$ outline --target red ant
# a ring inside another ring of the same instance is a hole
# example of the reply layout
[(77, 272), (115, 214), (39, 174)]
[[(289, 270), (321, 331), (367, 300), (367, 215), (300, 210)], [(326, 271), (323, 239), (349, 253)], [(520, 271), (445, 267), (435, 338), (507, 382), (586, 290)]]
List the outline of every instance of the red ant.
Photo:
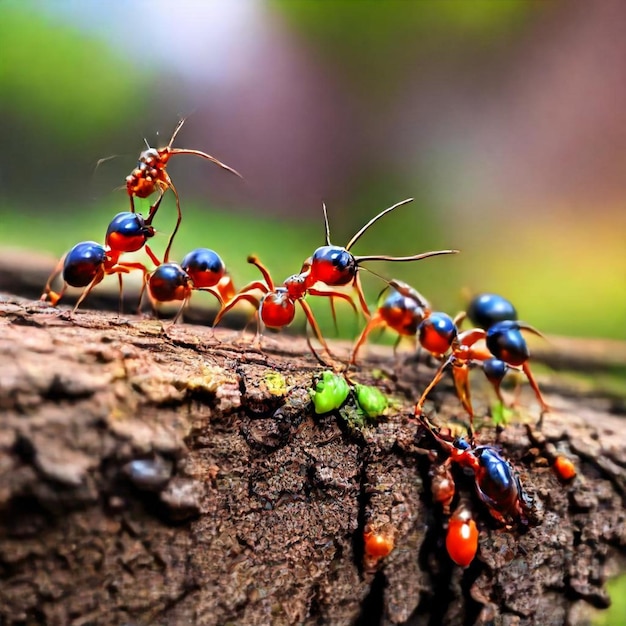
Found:
[[(251, 255), (246, 260), (255, 266), (261, 271), (264, 281), (253, 281), (241, 289), (220, 311), (214, 321), (214, 325), (218, 324), (224, 315), (242, 300), (248, 301), (256, 307), (259, 322), (270, 328), (281, 328), (290, 324), (295, 317), (296, 301), (300, 304), (316, 337), (326, 352), (330, 355), (330, 351), (312, 311), (305, 299), (306, 295), (319, 295), (343, 298), (356, 310), (354, 303), (348, 295), (339, 292), (329, 291), (320, 291), (307, 286), (307, 274), (296, 274), (288, 277), (281, 286), (276, 287), (269, 272), (256, 256)], [(256, 290), (262, 291), (263, 295), (260, 299), (251, 293)], [(256, 342), (260, 342), (260, 325), (258, 326)]]
[(146, 285), (153, 304), (177, 301), (182, 301), (181, 305), (173, 320), (175, 324), (190, 300), (193, 291), (201, 291), (211, 293), (218, 301), (221, 307), (236, 294), (232, 279), (227, 273), (224, 263), (219, 255), (212, 250), (205, 248), (200, 248), (192, 251), (186, 255), (180, 265), (176, 263), (168, 262), (161, 263), (155, 258), (156, 269), (146, 276)]
[[(134, 197), (147, 198), (158, 190), (161, 198), (167, 190), (171, 189), (175, 196), (177, 212), (177, 221), (168, 243), (164, 257), (166, 260), (169, 256), (169, 252), (174, 238), (178, 230), (182, 217), (178, 193), (166, 170), (170, 158), (175, 155), (184, 154), (194, 155), (210, 161), (241, 178), (240, 174), (234, 169), (208, 154), (198, 150), (174, 148), (172, 146), (176, 137), (186, 120), (182, 118), (179, 122), (172, 135), (168, 144), (163, 148), (152, 148), (146, 141), (147, 149), (140, 154), (136, 168), (126, 178), (126, 187), (130, 200), (131, 212), (135, 212)], [(158, 208), (159, 203), (155, 203), (147, 219), (151, 222)]]
[[(118, 274), (120, 297), (120, 312), (122, 307), (122, 276), (134, 269), (141, 270), (146, 277), (148, 269), (140, 262), (120, 262), (120, 258), (123, 253), (135, 252), (144, 247), (150, 258), (159, 263), (146, 241), (155, 235), (155, 231), (151, 224), (151, 217), (145, 220), (140, 214), (132, 212), (123, 212), (116, 215), (110, 223), (107, 229), (104, 246), (92, 241), (81, 242), (75, 245), (60, 261), (48, 280), (40, 299), (44, 301), (48, 299), (54, 307), (63, 296), (68, 286), (85, 288), (72, 310), (73, 314), (96, 285), (100, 283), (106, 275)], [(64, 284), (60, 292), (52, 291), (52, 283), (60, 273), (63, 277)], [(152, 217), (155, 213), (161, 200), (160, 197), (150, 211)]]
[[(365, 299), (358, 272), (362, 263), (369, 261), (380, 261), (403, 262), (416, 261), (433, 256), (448, 254), (455, 254), (459, 250), (449, 250), (433, 251), (417, 255), (402, 257), (394, 257), (381, 255), (355, 256), (349, 251), (366, 230), (382, 217), (395, 209), (414, 200), (410, 197), (382, 211), (366, 223), (349, 241), (345, 247), (336, 246), (330, 243), (330, 232), (326, 207), (323, 203), (323, 209), (325, 228), (325, 245), (316, 249), (311, 257), (305, 260), (300, 273), (306, 277), (306, 287), (309, 288), (319, 282), (331, 287), (347, 286), (351, 284), (356, 291), (364, 315), (369, 319), (370, 312)], [(331, 305), (333, 309), (333, 318), (336, 318), (332, 299), (335, 294), (321, 292), (317, 294), (331, 296)]]
[(403, 337), (410, 337), (415, 341), (417, 330), (422, 321), (430, 315), (430, 305), (421, 294), (404, 282), (392, 279), (386, 289), (390, 290), (355, 342), (349, 364), (355, 365), (358, 352), (371, 332), (380, 327), (389, 327), (398, 333), (398, 338), (394, 346), (394, 352)]

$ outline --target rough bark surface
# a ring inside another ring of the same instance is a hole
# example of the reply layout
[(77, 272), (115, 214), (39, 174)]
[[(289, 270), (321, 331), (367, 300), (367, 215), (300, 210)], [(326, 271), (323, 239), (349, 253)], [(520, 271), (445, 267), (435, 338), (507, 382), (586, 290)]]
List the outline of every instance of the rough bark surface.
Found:
[[(432, 368), (413, 359), (395, 362), (389, 349), (371, 349), (355, 376), (361, 383), (375, 384), (397, 401), (384, 419), (363, 429), (350, 427), (350, 408), (324, 416), (314, 416), (307, 391), (321, 369), (301, 338), (266, 336), (262, 353), (237, 340), (240, 334), (187, 325), (171, 327), (159, 321), (80, 310), (73, 320), (46, 305), (5, 295), (0, 304), (0, 624), (502, 624), (585, 624), (585, 606), (606, 607), (608, 600), (602, 585), (626, 552), (626, 450), (623, 403), (609, 399), (582, 397), (550, 380), (541, 382), (552, 407), (540, 432), (527, 424), (537, 419), (533, 395), (522, 395), (523, 412), (499, 434), (486, 421), (479, 442), (498, 445), (519, 471), (522, 482), (537, 503), (539, 523), (528, 528), (503, 529), (476, 503), (481, 545), (476, 559), (465, 571), (451, 563), (444, 548), (443, 516), (430, 499), (427, 450), (436, 448), (430, 436), (409, 419), (416, 398), (432, 376)], [(394, 536), (395, 549), (378, 563), (364, 562), (363, 530), (385, 528)], [(442, 384), (433, 396), (437, 424), (464, 416), (449, 385)], [(574, 458), (579, 476), (570, 484), (561, 483), (549, 467), (557, 450)], [(479, 416), (485, 413), (488, 392), (475, 398)], [(471, 479), (459, 475), (460, 488), (471, 494)], [(345, 358), (347, 346), (337, 344), (337, 354)]]

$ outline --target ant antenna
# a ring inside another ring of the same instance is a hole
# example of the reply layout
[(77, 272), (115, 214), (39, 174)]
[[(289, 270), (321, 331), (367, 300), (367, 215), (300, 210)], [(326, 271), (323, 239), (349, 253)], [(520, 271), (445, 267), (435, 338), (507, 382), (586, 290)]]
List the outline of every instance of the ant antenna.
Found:
[(167, 146), (168, 149), (171, 149), (174, 141), (177, 135), (186, 121), (187, 117), (182, 117), (179, 122), (173, 133)]
[(357, 264), (361, 267), (360, 263), (367, 261), (382, 261), (405, 262), (417, 261), (434, 256), (452, 254), (456, 254), (460, 251), (455, 249), (451, 249), (449, 250), (444, 250), (432, 251), (416, 255), (401, 257), (396, 257), (381, 255), (355, 256), (354, 258)]
[(397, 203), (381, 212), (364, 225), (351, 239), (345, 247), (345, 249), (349, 251), (350, 249), (363, 234), (366, 230), (378, 220), (388, 213), (401, 206), (409, 203), (413, 201), (413, 198), (409, 198), (404, 200)]
[(326, 206), (324, 202), (323, 203), (323, 212), (325, 228), (325, 245), (329, 246), (331, 245), (330, 238), (330, 232)]

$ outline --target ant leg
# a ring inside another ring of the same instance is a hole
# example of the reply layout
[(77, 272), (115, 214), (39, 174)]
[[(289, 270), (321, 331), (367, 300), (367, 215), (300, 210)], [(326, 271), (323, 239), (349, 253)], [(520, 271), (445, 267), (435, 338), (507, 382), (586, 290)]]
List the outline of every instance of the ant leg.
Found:
[(151, 249), (149, 245), (145, 244), (144, 248), (149, 257), (153, 263), (157, 267), (161, 265), (161, 261), (159, 260)]
[(67, 255), (63, 255), (50, 275), (44, 287), (44, 289), (40, 297), (40, 301), (45, 301), (49, 298), (52, 305), (55, 307), (67, 289), (67, 284), (65, 282), (60, 294), (52, 290), (52, 284), (57, 277), (62, 274), (65, 260)]
[(98, 272), (94, 278), (88, 286), (84, 289), (82, 293), (71, 312), (72, 317), (73, 316), (81, 304), (94, 287), (102, 281), (105, 275), (104, 269), (100, 268)]
[(538, 385), (533, 375), (527, 361), (521, 366), (540, 404), (541, 408), (541, 417), (543, 417), (543, 414), (550, 411), (550, 408), (543, 398)]
[(445, 372), (446, 367), (452, 362), (452, 358), (447, 358), (441, 365), (435, 374), (433, 378), (422, 394), (415, 406), (414, 415), (417, 418), (422, 418), (423, 405), (427, 397), (432, 390), (441, 380)]
[(159, 208), (167, 187), (165, 188), (159, 188), (159, 196), (155, 203), (150, 207), (148, 216), (145, 220), (145, 225), (151, 226), (153, 219), (157, 212)]
[(188, 297), (184, 299), (179, 309), (173, 319), (168, 329), (172, 327), (177, 323), (181, 316), (190, 299), (190, 295)]
[(473, 441), (473, 427), (474, 413), (471, 401), (469, 382), (469, 368), (466, 364), (453, 366), (452, 373), (457, 395), (463, 407), (469, 415), (469, 431), (470, 437)]
[(367, 324), (356, 341), (350, 358), (349, 365), (356, 365), (356, 359), (358, 352), (366, 340), (369, 334), (376, 328), (386, 324), (377, 312), (368, 322)]
[[(222, 307), (214, 319), (213, 326), (214, 328), (219, 323), (225, 314), (233, 308), (236, 304), (242, 300), (245, 300), (249, 302), (258, 310), (260, 303), (259, 299), (243, 290)], [(261, 283), (264, 287), (266, 286), (262, 283)]]
[(118, 274), (119, 293), (118, 312), (118, 318), (122, 315), (123, 305), (123, 283), (122, 274), (120, 271)]
[(306, 301), (302, 299), (298, 300), (301, 305), (309, 323), (314, 332), (316, 337), (326, 352), (327, 352), (328, 356), (332, 358), (332, 354), (330, 350), (328, 345), (322, 335), (318, 324), (315, 318), (312, 310)]
[(359, 301), (366, 320), (369, 320), (371, 316), (362, 288), (358, 270), (357, 271), (353, 283), (354, 289), (356, 290)]
[(167, 183), (170, 189), (171, 189), (175, 196), (177, 212), (177, 219), (175, 227), (170, 236), (164, 255), (164, 263), (168, 263), (169, 255), (174, 238), (179, 228), (182, 218), (182, 214), (180, 206), (180, 202), (178, 193), (175, 187), (171, 181), (168, 175), (167, 179)]

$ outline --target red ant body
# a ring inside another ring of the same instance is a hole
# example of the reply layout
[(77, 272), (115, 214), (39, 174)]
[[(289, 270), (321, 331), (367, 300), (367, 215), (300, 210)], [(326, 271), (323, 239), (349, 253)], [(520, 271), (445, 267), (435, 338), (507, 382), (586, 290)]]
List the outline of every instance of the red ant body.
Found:
[[(177, 221), (168, 243), (164, 257), (167, 261), (174, 237), (179, 227), (182, 217), (178, 192), (166, 170), (167, 165), (171, 157), (175, 155), (187, 154), (197, 156), (210, 161), (241, 178), (240, 174), (235, 170), (207, 153), (198, 150), (173, 148), (173, 143), (186, 119), (182, 119), (175, 129), (167, 145), (163, 148), (153, 148), (148, 145), (147, 149), (141, 152), (136, 168), (126, 178), (126, 187), (130, 200), (131, 212), (135, 212), (134, 197), (147, 198), (158, 190), (161, 198), (167, 190), (171, 189), (175, 197), (177, 212)], [(157, 202), (147, 218), (151, 222), (158, 208)]]
[[(245, 300), (253, 304), (257, 309), (259, 320), (266, 326), (270, 328), (281, 328), (290, 324), (294, 320), (296, 309), (296, 302), (300, 304), (311, 327), (316, 337), (326, 352), (330, 354), (328, 346), (321, 333), (319, 326), (309, 305), (304, 299), (306, 295), (319, 295), (343, 298), (356, 310), (354, 303), (348, 295), (339, 292), (329, 291), (319, 291), (307, 286), (307, 274), (296, 274), (287, 278), (281, 286), (276, 287), (269, 272), (257, 257), (250, 255), (247, 260), (259, 269), (263, 277), (264, 281), (253, 281), (244, 287), (224, 306), (215, 319), (214, 324), (218, 324), (222, 317), (240, 301)], [(256, 290), (262, 291), (263, 295), (260, 299), (252, 294)], [(260, 335), (260, 327), (257, 332), (257, 339)]]
[[(416, 261), (433, 256), (458, 253), (458, 250), (448, 250), (434, 251), (406, 257), (393, 257), (381, 255), (355, 256), (349, 251), (367, 229), (386, 214), (414, 200), (409, 198), (394, 205), (382, 211), (364, 225), (350, 240), (344, 248), (330, 243), (330, 232), (326, 208), (323, 204), (325, 231), (325, 245), (316, 249), (311, 257), (304, 261), (300, 274), (306, 276), (306, 285), (309, 289), (318, 282), (330, 287), (337, 287), (351, 285), (356, 290), (361, 308), (367, 319), (371, 315), (364, 296), (358, 272), (362, 263), (368, 261), (382, 261), (403, 262)], [(333, 306), (333, 294), (320, 292), (319, 295), (327, 295), (331, 297), (331, 306)]]
[[(41, 300), (49, 299), (54, 306), (61, 300), (68, 286), (85, 288), (74, 307), (74, 313), (94, 287), (100, 283), (106, 275), (118, 274), (120, 293), (120, 311), (122, 300), (122, 276), (134, 269), (141, 270), (146, 277), (148, 270), (141, 262), (121, 262), (120, 258), (123, 253), (135, 252), (144, 247), (152, 260), (156, 262), (156, 258), (146, 243), (155, 233), (149, 219), (145, 220), (139, 213), (123, 212), (115, 216), (107, 228), (104, 246), (92, 241), (78, 243), (61, 259), (45, 285)], [(59, 274), (63, 275), (64, 285), (60, 292), (52, 291), (52, 283)], [(160, 198), (154, 206), (158, 209)], [(152, 216), (156, 209), (152, 206), (151, 212)]]

